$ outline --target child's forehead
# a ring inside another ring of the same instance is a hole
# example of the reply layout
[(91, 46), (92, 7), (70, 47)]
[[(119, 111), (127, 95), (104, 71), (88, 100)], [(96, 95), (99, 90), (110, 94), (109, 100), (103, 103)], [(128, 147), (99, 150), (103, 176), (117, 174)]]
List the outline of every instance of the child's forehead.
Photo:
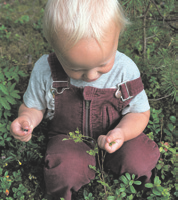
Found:
[(65, 61), (66, 62), (70, 65), (74, 65), (74, 63), (78, 63), (75, 65), (80, 66), (85, 66), (83, 65), (89, 66), (93, 66), (100, 65), (104, 64), (110, 60), (110, 59), (115, 53), (117, 49), (119, 33), (114, 30), (109, 32), (111, 33), (109, 34), (99, 43), (96, 39), (92, 38), (84, 38), (79, 41), (79, 42), (66, 52), (62, 56)]
[(118, 27), (113, 23), (111, 23), (103, 35), (103, 37), (98, 39), (93, 37), (84, 37), (78, 41), (74, 44), (73, 43), (73, 42), (68, 40), (67, 34), (63, 33), (59, 33), (55, 45), (55, 49), (62, 54), (68, 54), (68, 52), (73, 51), (74, 48), (75, 50), (75, 51), (80, 49), (83, 51), (87, 49), (94, 48), (94, 46), (97, 47), (99, 46), (101, 49), (105, 49), (105, 47), (109, 48), (111, 46), (115, 44), (115, 42), (118, 42), (120, 31), (119, 27)]

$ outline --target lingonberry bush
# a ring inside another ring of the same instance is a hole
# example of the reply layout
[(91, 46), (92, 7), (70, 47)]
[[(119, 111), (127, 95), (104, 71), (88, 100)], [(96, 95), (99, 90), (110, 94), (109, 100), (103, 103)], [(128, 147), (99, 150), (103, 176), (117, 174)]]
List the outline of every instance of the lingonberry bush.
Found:
[[(147, 191), (143, 193), (143, 191), (137, 192), (135, 187), (142, 183), (136, 180), (134, 174), (124, 174), (117, 180), (110, 174), (106, 174), (103, 170), (101, 161), (100, 169), (90, 166), (96, 173), (96, 177), (92, 182), (73, 194), (74, 200), (91, 200), (150, 199), (161, 200), (176, 199), (178, 186), (176, 182), (177, 165), (176, 160), (176, 113), (175, 109), (176, 95), (176, 74), (175, 39), (177, 28), (177, 17), (175, 0), (120, 0), (131, 23), (124, 32), (119, 41), (118, 50), (124, 53), (133, 59), (140, 69), (142, 78), (151, 107), (151, 115), (149, 123), (144, 132), (153, 140), (158, 144), (161, 155), (156, 167), (153, 182), (145, 185)], [(40, 200), (51, 199), (45, 193), (45, 189), (43, 175), (44, 157), (47, 140), (47, 125), (48, 121), (44, 121), (34, 130), (32, 140), (26, 143), (15, 140), (10, 134), (9, 130), (11, 122), (17, 117), (17, 111), (19, 106), (22, 102), (22, 97), (27, 86), (30, 75), (33, 65), (40, 56), (46, 53), (50, 53), (52, 50), (43, 36), (41, 25), (46, 0), (27, 1), (23, 0), (0, 0), (0, 109), (0, 199), (15, 200), (13, 199), (24, 200)], [(105, 153), (103, 150), (100, 154), (97, 146), (88, 153), (103, 160)], [(69, 133), (70, 137), (76, 142), (84, 139), (80, 131), (78, 130), (74, 133)]]

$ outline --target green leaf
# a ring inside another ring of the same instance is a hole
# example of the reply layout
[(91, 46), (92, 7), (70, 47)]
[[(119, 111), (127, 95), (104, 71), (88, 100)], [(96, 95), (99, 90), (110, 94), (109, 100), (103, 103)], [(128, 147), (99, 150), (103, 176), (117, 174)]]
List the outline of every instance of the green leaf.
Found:
[(89, 165), (89, 168), (95, 171), (96, 171), (96, 166)]
[(124, 175), (123, 175), (119, 178), (122, 182), (123, 180), (123, 183), (128, 184), (128, 181)]
[(29, 75), (25, 74), (21, 69), (18, 73), (21, 77), (27, 77)]
[(133, 200), (134, 196), (132, 194), (129, 196), (127, 196), (127, 200)]
[(7, 126), (6, 125), (6, 123), (0, 123), (0, 128)]
[(132, 174), (132, 179), (135, 179), (135, 174)]
[(131, 192), (134, 193), (136, 193), (136, 190), (135, 189), (132, 185), (129, 187)]
[(167, 136), (171, 137), (172, 135), (172, 133), (166, 129), (162, 129), (164, 130), (164, 134), (165, 132)]
[(154, 180), (154, 184), (156, 185), (160, 185), (161, 183), (161, 182), (158, 176), (156, 176)]
[(88, 197), (88, 192), (84, 189), (83, 193), (84, 197)]
[(172, 123), (176, 123), (176, 117), (174, 116), (170, 116), (170, 119)]
[(12, 70), (16, 73), (19, 73), (19, 66), (17, 66)]
[(4, 133), (8, 131), (7, 130), (6, 128), (2, 128), (1, 127), (0, 132)]
[(12, 139), (13, 138), (9, 137), (5, 140), (8, 142), (12, 140)]
[(3, 146), (4, 148), (5, 144), (4, 141), (0, 141), (0, 146)]
[(153, 193), (154, 194), (158, 196), (161, 196), (161, 192), (159, 191), (155, 188), (154, 187), (152, 191)]
[(141, 185), (142, 182), (140, 181), (134, 181), (134, 184), (137, 185)]
[(104, 186), (109, 187), (108, 183), (104, 182), (105, 181), (98, 180), (97, 182)]
[(2, 175), (3, 171), (2, 167), (1, 169), (0, 167), (0, 175)]
[(62, 141), (70, 140), (68, 138), (64, 138)]
[(9, 94), (11, 95), (11, 96), (17, 99), (18, 99), (22, 98), (17, 94), (19, 91), (15, 90)]
[(0, 79), (3, 83), (4, 79), (4, 75), (1, 71), (0, 73)]
[(131, 177), (129, 173), (126, 173), (125, 175), (129, 181), (130, 179), (131, 181)]
[(17, 81), (15, 82), (19, 82), (19, 78), (18, 74), (14, 75), (13, 78)]
[(7, 96), (5, 97), (8, 102), (13, 105), (17, 103), (16, 102), (14, 98), (10, 96)]
[(10, 105), (5, 98), (1, 98), (0, 101), (0, 103), (5, 109), (10, 110), (11, 109)]
[(77, 127), (77, 130), (75, 132), (76, 134), (80, 134), (80, 131)]
[[(10, 94), (13, 90), (14, 92), (14, 89), (16, 85), (16, 83), (13, 84), (8, 86), (10, 87), (9, 90)], [(9, 81), (9, 83), (10, 83), (10, 82)]]
[(159, 170), (163, 169), (162, 168), (162, 165), (161, 164), (157, 164), (156, 168)]
[(167, 125), (170, 131), (173, 131), (174, 129), (174, 128), (173, 124), (170, 123)]
[(125, 188), (121, 188), (120, 187), (119, 192), (123, 192), (127, 189)]
[(112, 142), (111, 143), (110, 141), (109, 146), (111, 146), (117, 142), (114, 141)]
[(156, 188), (156, 189), (161, 192), (164, 190), (163, 187), (159, 186)]
[(2, 84), (0, 84), (0, 89), (4, 94), (8, 95), (8, 92), (6, 87)]
[(155, 186), (151, 183), (146, 183), (145, 186), (147, 188), (153, 188)]
[(124, 191), (121, 195), (121, 197), (125, 197), (126, 195), (126, 193)]
[(107, 200), (115, 200), (115, 196), (109, 196), (108, 195)]
[(4, 139), (6, 139), (8, 134), (6, 132), (4, 135)]
[(129, 185), (133, 185), (134, 181), (135, 180), (130, 180), (129, 183)]
[(95, 151), (91, 149), (89, 150), (91, 151), (86, 151), (89, 155), (94, 156), (96, 155)]

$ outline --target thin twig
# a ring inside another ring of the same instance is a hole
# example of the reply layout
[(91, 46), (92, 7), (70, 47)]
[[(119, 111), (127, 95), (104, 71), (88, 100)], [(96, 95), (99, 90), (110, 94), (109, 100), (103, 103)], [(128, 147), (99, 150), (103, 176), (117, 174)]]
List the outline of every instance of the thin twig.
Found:
[(144, 63), (146, 60), (146, 49), (147, 45), (146, 34), (146, 17), (150, 7), (150, 1), (146, 9), (143, 20), (143, 53)]
[(172, 29), (177, 30), (177, 28), (170, 24), (162, 14), (160, 11), (160, 10), (154, 0), (151, 0), (155, 6), (159, 14), (163, 19), (163, 22), (166, 22)]
[(161, 130), (160, 143), (162, 139), (163, 127), (163, 118), (162, 116), (161, 123)]
[[(105, 182), (104, 176), (103, 171), (104, 173), (103, 165), (104, 167), (104, 159), (105, 157), (103, 153), (103, 150), (101, 150), (102, 158), (101, 157), (102, 164), (102, 168), (101, 172), (102, 176), (102, 180)], [(104, 188), (106, 196), (107, 196), (107, 192), (106, 187), (104, 184)]]
[(162, 99), (164, 99), (172, 95), (172, 93), (170, 94), (165, 96), (157, 99), (147, 99), (150, 101), (158, 101)]
[(156, 37), (157, 35), (156, 34), (152, 36), (146, 38), (146, 40)]
[[(100, 180), (103, 182), (105, 182), (103, 171), (104, 171), (103, 168), (103, 164), (106, 153), (104, 156), (103, 154), (103, 150), (101, 150), (101, 158), (100, 160), (99, 154), (99, 152), (97, 156), (98, 160), (99, 168), (101, 173)], [(107, 192), (106, 187), (104, 184), (104, 190), (107, 197)], [(101, 159), (101, 163), (100, 165), (100, 161)]]
[(154, 0), (151, 0), (154, 4), (161, 17), (163, 18), (164, 21), (165, 19), (165, 18), (161, 13), (157, 5)]
[(32, 135), (33, 137), (37, 137), (37, 138), (39, 137), (33, 134)]

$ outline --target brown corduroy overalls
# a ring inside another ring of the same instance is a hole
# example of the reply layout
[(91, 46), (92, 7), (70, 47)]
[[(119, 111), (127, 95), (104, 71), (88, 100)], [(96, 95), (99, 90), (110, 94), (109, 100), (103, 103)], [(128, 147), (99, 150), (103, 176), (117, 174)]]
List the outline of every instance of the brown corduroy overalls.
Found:
[[(143, 90), (143, 85), (141, 79), (139, 78), (120, 85), (120, 91), (117, 89), (100, 89), (88, 86), (83, 88), (79, 88), (69, 84), (69, 78), (60, 64), (54, 53), (49, 55), (48, 61), (51, 68), (53, 81), (52, 90), (55, 94), (55, 110), (54, 117), (51, 121), (49, 135), (49, 141), (46, 154), (44, 173), (47, 192), (55, 197), (56, 200), (60, 199), (62, 196), (66, 200), (71, 200), (72, 189), (76, 191), (89, 182), (95, 177), (95, 172), (87, 167), (90, 165), (96, 166), (95, 157), (92, 156), (86, 153), (90, 148), (86, 143), (76, 143), (72, 140), (62, 141), (66, 137), (69, 132), (73, 132), (78, 128), (86, 136), (90, 136), (96, 140), (101, 135), (105, 135), (117, 125), (121, 118), (121, 110), (128, 105), (131, 100), (129, 96), (135, 96)], [(144, 181), (148, 182), (152, 174), (152, 170), (155, 166), (159, 157), (159, 149), (155, 142), (151, 140), (142, 132), (139, 136), (129, 141), (125, 142), (121, 148), (112, 154), (106, 154), (104, 165), (105, 168), (110, 170), (118, 176), (126, 172), (131, 174), (135, 174), (137, 178), (145, 177)]]

